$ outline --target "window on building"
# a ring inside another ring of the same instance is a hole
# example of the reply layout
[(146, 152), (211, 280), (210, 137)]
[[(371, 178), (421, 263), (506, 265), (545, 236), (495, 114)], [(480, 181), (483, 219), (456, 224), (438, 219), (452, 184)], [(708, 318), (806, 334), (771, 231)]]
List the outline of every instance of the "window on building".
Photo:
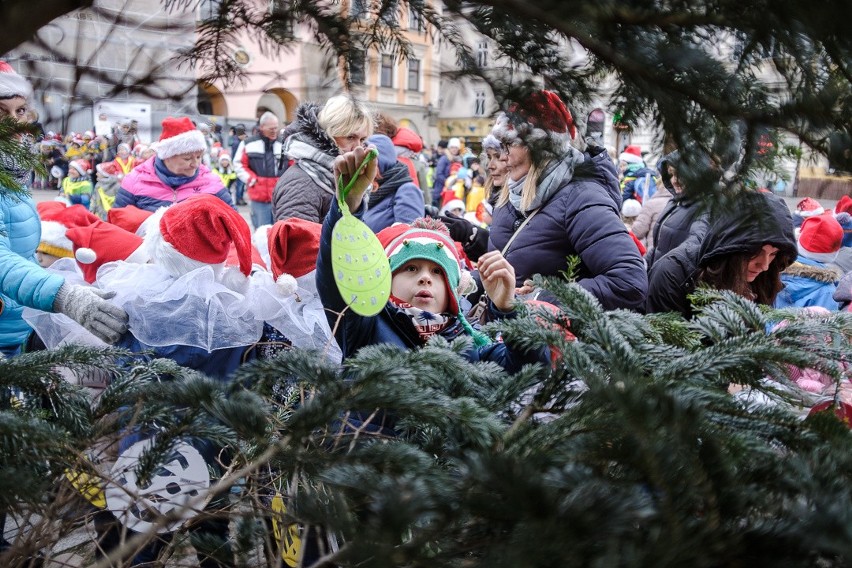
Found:
[(409, 7), (409, 29), (421, 32), (425, 30), (424, 20), (421, 13), (417, 10), (413, 8)]
[(393, 74), (394, 60), (392, 55), (381, 55), (380, 87), (386, 87), (393, 88)]
[(408, 75), (407, 88), (411, 91), (420, 91), (420, 79), (421, 61), (418, 59), (408, 59)]
[(205, 22), (218, 19), (219, 15), (220, 7), (222, 0), (201, 0), (199, 3), (199, 20)]
[(487, 41), (483, 40), (477, 44), (477, 65), (481, 68), (488, 67), (488, 55), (489, 49)]
[(479, 90), (475, 92), (474, 107), (474, 116), (480, 117), (485, 116), (486, 98), (486, 94), (484, 90)]
[(353, 84), (365, 84), (366, 80), (366, 54), (364, 50), (358, 49), (353, 49), (350, 53), (349, 65), (350, 75), (350, 79)]
[(354, 18), (363, 18), (367, 15), (368, 7), (368, 0), (350, 0), (350, 15)]

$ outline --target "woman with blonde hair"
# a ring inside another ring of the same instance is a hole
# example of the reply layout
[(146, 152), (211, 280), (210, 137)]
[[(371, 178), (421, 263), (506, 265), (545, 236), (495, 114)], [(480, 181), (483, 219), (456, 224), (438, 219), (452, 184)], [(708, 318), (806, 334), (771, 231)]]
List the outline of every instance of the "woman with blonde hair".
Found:
[(546, 298), (525, 283), (535, 274), (557, 276), (568, 268), (568, 258), (578, 257), (577, 283), (595, 296), (606, 309), (641, 309), (647, 293), (647, 277), (643, 260), (620, 218), (621, 197), (616, 170), (603, 147), (588, 147), (577, 137), (573, 118), (561, 99), (551, 91), (535, 91), (512, 105), (497, 117), (492, 133), (507, 154), (508, 176), (494, 209), (489, 248), (499, 250), (515, 269), (517, 285), (522, 293), (536, 293), (536, 297)]
[(335, 181), (333, 175), (333, 163), (336, 156), (363, 145), (374, 129), (373, 114), (364, 104), (348, 95), (339, 95), (329, 99), (322, 108), (314, 102), (303, 103), (296, 109), (296, 121), (288, 128), (289, 136), (285, 139), (284, 154), (295, 163), (286, 170), (279, 179), (273, 191), (273, 214), (276, 221), (294, 217), (319, 223), (325, 218), (335, 194)]

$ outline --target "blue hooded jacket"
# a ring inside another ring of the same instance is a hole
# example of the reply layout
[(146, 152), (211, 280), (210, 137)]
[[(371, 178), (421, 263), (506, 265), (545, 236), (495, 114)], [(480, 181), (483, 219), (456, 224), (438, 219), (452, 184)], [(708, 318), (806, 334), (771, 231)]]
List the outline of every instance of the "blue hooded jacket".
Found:
[(54, 300), (65, 279), (38, 266), (34, 255), (41, 238), (41, 224), (32, 198), (26, 195), (13, 195), (0, 186), (0, 305), (0, 346), (9, 347), (24, 343), (32, 328), (21, 318), (24, 306), (49, 312), (53, 311)]
[(838, 282), (842, 276), (839, 270), (823, 263), (800, 255), (793, 264), (788, 267), (780, 277), (784, 287), (776, 298), (775, 307), (779, 308), (820, 306), (832, 311), (839, 311), (840, 305), (833, 297)]

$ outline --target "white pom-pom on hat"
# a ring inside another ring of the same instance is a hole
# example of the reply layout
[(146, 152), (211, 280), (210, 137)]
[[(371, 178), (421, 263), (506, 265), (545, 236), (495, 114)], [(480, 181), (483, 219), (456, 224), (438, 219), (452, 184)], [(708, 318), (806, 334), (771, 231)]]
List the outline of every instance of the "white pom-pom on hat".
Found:
[(92, 264), (96, 262), (97, 258), (97, 253), (93, 249), (89, 248), (81, 247), (76, 250), (74, 254), (77, 261), (83, 264)]
[(291, 275), (283, 272), (276, 280), (276, 285), (283, 295), (288, 296), (294, 294), (298, 287), (297, 280)]

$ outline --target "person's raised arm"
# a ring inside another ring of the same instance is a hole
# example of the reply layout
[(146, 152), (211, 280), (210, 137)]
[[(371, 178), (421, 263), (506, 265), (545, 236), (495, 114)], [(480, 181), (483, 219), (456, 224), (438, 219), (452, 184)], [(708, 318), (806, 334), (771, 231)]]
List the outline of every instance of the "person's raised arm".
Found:
[(337, 157), (334, 162), (334, 174), (335, 182), (342, 177), (342, 187), (346, 187), (351, 183), (353, 176), (359, 175), (345, 197), (350, 212), (354, 214), (361, 206), (365, 192), (371, 187), (378, 172), (378, 160), (370, 160), (358, 175), (358, 171), (370, 151), (376, 149), (372, 147), (357, 147), (352, 151)]

